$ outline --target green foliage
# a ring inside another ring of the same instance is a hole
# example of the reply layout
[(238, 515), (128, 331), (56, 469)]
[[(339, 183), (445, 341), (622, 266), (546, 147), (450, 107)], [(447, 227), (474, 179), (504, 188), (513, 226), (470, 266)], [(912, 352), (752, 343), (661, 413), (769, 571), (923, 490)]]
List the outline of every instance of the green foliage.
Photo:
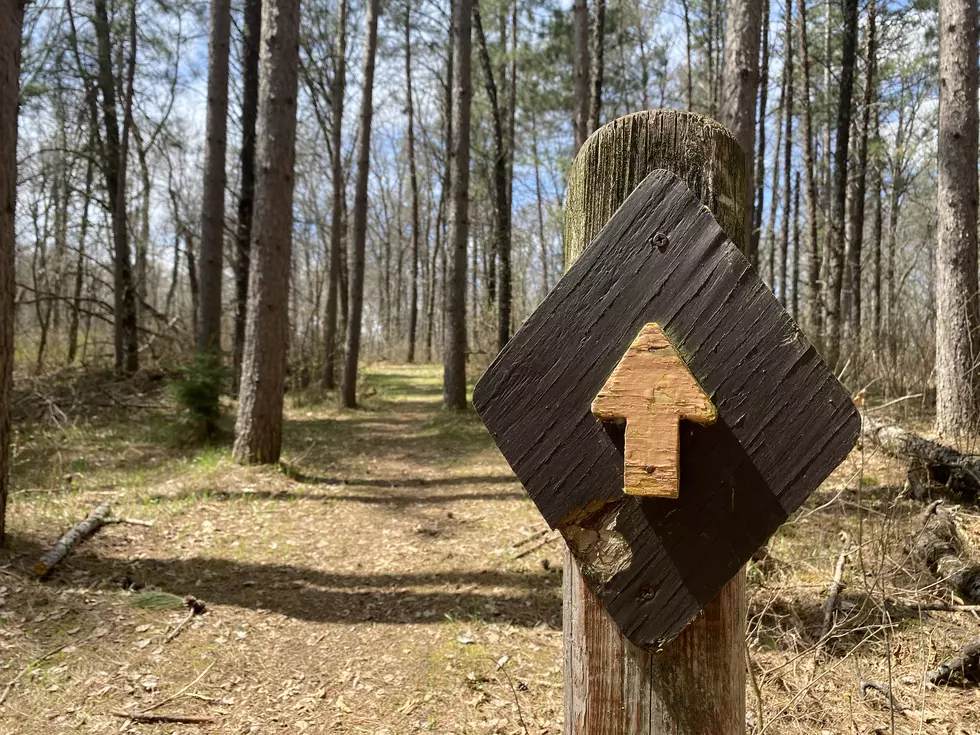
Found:
[(197, 352), (191, 363), (180, 368), (180, 378), (170, 381), (169, 386), (174, 399), (185, 415), (186, 422), (191, 427), (193, 441), (201, 441), (213, 438), (218, 433), (218, 423), (221, 416), (221, 399), (230, 378), (230, 370), (223, 365), (219, 357), (209, 353)]

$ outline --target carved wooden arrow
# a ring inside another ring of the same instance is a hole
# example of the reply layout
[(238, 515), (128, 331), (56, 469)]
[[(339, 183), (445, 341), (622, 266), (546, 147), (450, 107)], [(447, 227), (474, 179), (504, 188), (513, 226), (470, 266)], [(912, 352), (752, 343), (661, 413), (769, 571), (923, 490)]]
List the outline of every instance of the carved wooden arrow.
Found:
[(679, 494), (679, 423), (682, 418), (703, 425), (713, 424), (719, 415), (712, 403), (657, 323), (648, 323), (640, 331), (592, 403), (592, 413), (602, 421), (625, 422), (624, 477), (624, 490), (627, 495), (654, 497), (677, 498)]

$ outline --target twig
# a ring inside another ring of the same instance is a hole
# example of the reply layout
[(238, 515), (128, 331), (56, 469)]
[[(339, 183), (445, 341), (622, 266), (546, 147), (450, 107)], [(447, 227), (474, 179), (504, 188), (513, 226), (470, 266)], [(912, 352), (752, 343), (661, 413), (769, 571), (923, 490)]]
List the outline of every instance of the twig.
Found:
[(203, 614), (206, 609), (205, 603), (191, 596), (184, 597), (184, 603), (189, 609), (187, 614), (167, 635), (164, 639), (165, 643), (169, 642), (176, 638), (181, 631), (196, 615)]
[(189, 684), (176, 693), (142, 710), (140, 714), (146, 714), (180, 697), (199, 682), (213, 667), (217, 663), (213, 661)]
[(556, 541), (560, 536), (556, 535), (545, 539), (534, 545), (515, 555), (515, 559), (520, 559), (530, 554), (546, 545)]
[(155, 522), (138, 519), (111, 517), (104, 519), (103, 523), (108, 524), (119, 524), (136, 525), (146, 527), (153, 527)]
[(79, 645), (95, 637), (94, 633), (79, 640), (70, 640), (48, 651), (32, 661), (13, 678), (6, 684), (2, 693), (0, 693), (0, 705), (3, 705), (11, 691), (18, 681), (35, 666), (72, 645)]
[(751, 656), (747, 638), (745, 642), (746, 666), (748, 670), (756, 702), (756, 713), (757, 725), (760, 730), (765, 728), (763, 713), (763, 699), (761, 690)]
[(820, 638), (825, 639), (831, 631), (839, 603), (840, 594), (846, 586), (843, 577), (846, 561), (851, 549), (851, 540), (849, 534), (841, 531), (842, 549), (836, 563), (833, 579), (829, 588), (828, 597), (824, 607), (824, 618)]
[(111, 712), (115, 716), (128, 719), (134, 722), (146, 724), (159, 723), (205, 724), (209, 724), (214, 722), (213, 718), (204, 716), (180, 714), (151, 714), (127, 712), (119, 710)]
[(517, 692), (509, 675), (505, 668), (506, 662), (497, 666), (497, 669), (503, 673), (514, 699), (520, 725), (522, 729), (523, 735), (529, 735), (529, 729), (524, 719)]
[(550, 529), (546, 528), (533, 533), (514, 544), (512, 548), (516, 549), (529, 543), (534, 540), (539, 538), (549, 533)]

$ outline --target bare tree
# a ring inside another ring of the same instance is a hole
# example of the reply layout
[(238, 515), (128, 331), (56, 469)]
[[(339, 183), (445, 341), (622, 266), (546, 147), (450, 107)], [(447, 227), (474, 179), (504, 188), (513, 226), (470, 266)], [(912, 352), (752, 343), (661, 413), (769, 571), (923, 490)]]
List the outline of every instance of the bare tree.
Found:
[(719, 121), (731, 130), (740, 144), (745, 157), (746, 177), (746, 231), (751, 233), (753, 222), (753, 173), (755, 138), (756, 95), (758, 87), (760, 40), (763, 0), (732, 0), (727, 7), (727, 15), (721, 85), (721, 103)]
[(252, 230), (248, 312), (240, 389), (240, 399), (233, 456), (238, 463), (276, 463), (279, 459), (281, 448), (283, 395), (289, 322), (288, 303), (292, 242), (292, 215), (297, 101), (300, 0), (265, 0), (262, 11), (261, 50), (257, 130), (255, 198)]
[(366, 34), (363, 69), (363, 85), (358, 138), (358, 157), (354, 204), (350, 261), (351, 270), (349, 292), (350, 311), (348, 320), (345, 362), (341, 395), (342, 405), (348, 408), (357, 407), (356, 390), (362, 321), (365, 257), (367, 226), (368, 189), (370, 170), (370, 143), (373, 107), (373, 92), (379, 7), (379, 0), (369, 0), (367, 7)]
[(469, 236), (469, 191), (470, 119), (472, 95), (471, 72), (470, 68), (472, 0), (454, 0), (452, 29), (454, 44), (453, 69), (452, 138), (450, 144), (451, 185), (448, 216), (449, 232), (447, 247), (449, 252), (446, 303), (446, 331), (444, 341), (444, 379), (443, 400), (445, 408), (466, 409), (466, 311), (467, 247)]
[(936, 322), (936, 375), (937, 407), (936, 428), (940, 435), (949, 438), (958, 438), (977, 427), (976, 364), (977, 357), (974, 333), (978, 325), (977, 278), (978, 121), (977, 100), (978, 90), (977, 5), (974, 0), (939, 0), (939, 56), (938, 231), (936, 258), (937, 317)]
[(792, 181), (792, 156), (794, 92), (793, 45), (792, 4), (788, 2), (785, 11), (784, 60), (786, 92), (785, 91), (785, 109), (783, 115), (785, 128), (784, 167), (784, 177), (781, 249), (780, 254), (779, 301), (785, 308), (788, 304), (788, 256), (791, 233), (790, 223), (791, 215)]
[(754, 170), (755, 182), (755, 197), (752, 215), (752, 227), (747, 238), (748, 248), (746, 255), (751, 264), (758, 270), (759, 266), (759, 252), (765, 191), (765, 160), (769, 70), (770, 0), (764, 0), (762, 19), (762, 56), (759, 79), (759, 108), (757, 124), (758, 128)]
[(17, 176), (17, 140), (21, 37), (23, 17), (23, 5), (21, 0), (1, 0), (0, 15), (5, 19), (0, 25), (0, 545), (5, 541), (5, 515), (8, 496), (12, 430), (11, 421), (12, 381), (14, 354), (15, 266), (15, 211)]

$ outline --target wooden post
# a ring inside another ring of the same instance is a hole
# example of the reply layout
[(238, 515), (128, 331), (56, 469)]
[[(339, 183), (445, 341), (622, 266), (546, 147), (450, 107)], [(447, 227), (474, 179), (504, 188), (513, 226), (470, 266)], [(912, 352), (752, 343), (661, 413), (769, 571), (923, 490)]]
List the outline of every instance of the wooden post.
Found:
[[(629, 643), (586, 583), (566, 547), (564, 585), (565, 735), (738, 735), (745, 730), (745, 570), (728, 583), (700, 617), (662, 651), (653, 655)], [(652, 170), (665, 169), (681, 177), (712, 213), (732, 241), (745, 251), (745, 165), (738, 142), (727, 130), (708, 118), (688, 113), (661, 110), (636, 113), (607, 124), (591, 136), (576, 156), (569, 181), (565, 217), (565, 264), (568, 269), (630, 193)]]

